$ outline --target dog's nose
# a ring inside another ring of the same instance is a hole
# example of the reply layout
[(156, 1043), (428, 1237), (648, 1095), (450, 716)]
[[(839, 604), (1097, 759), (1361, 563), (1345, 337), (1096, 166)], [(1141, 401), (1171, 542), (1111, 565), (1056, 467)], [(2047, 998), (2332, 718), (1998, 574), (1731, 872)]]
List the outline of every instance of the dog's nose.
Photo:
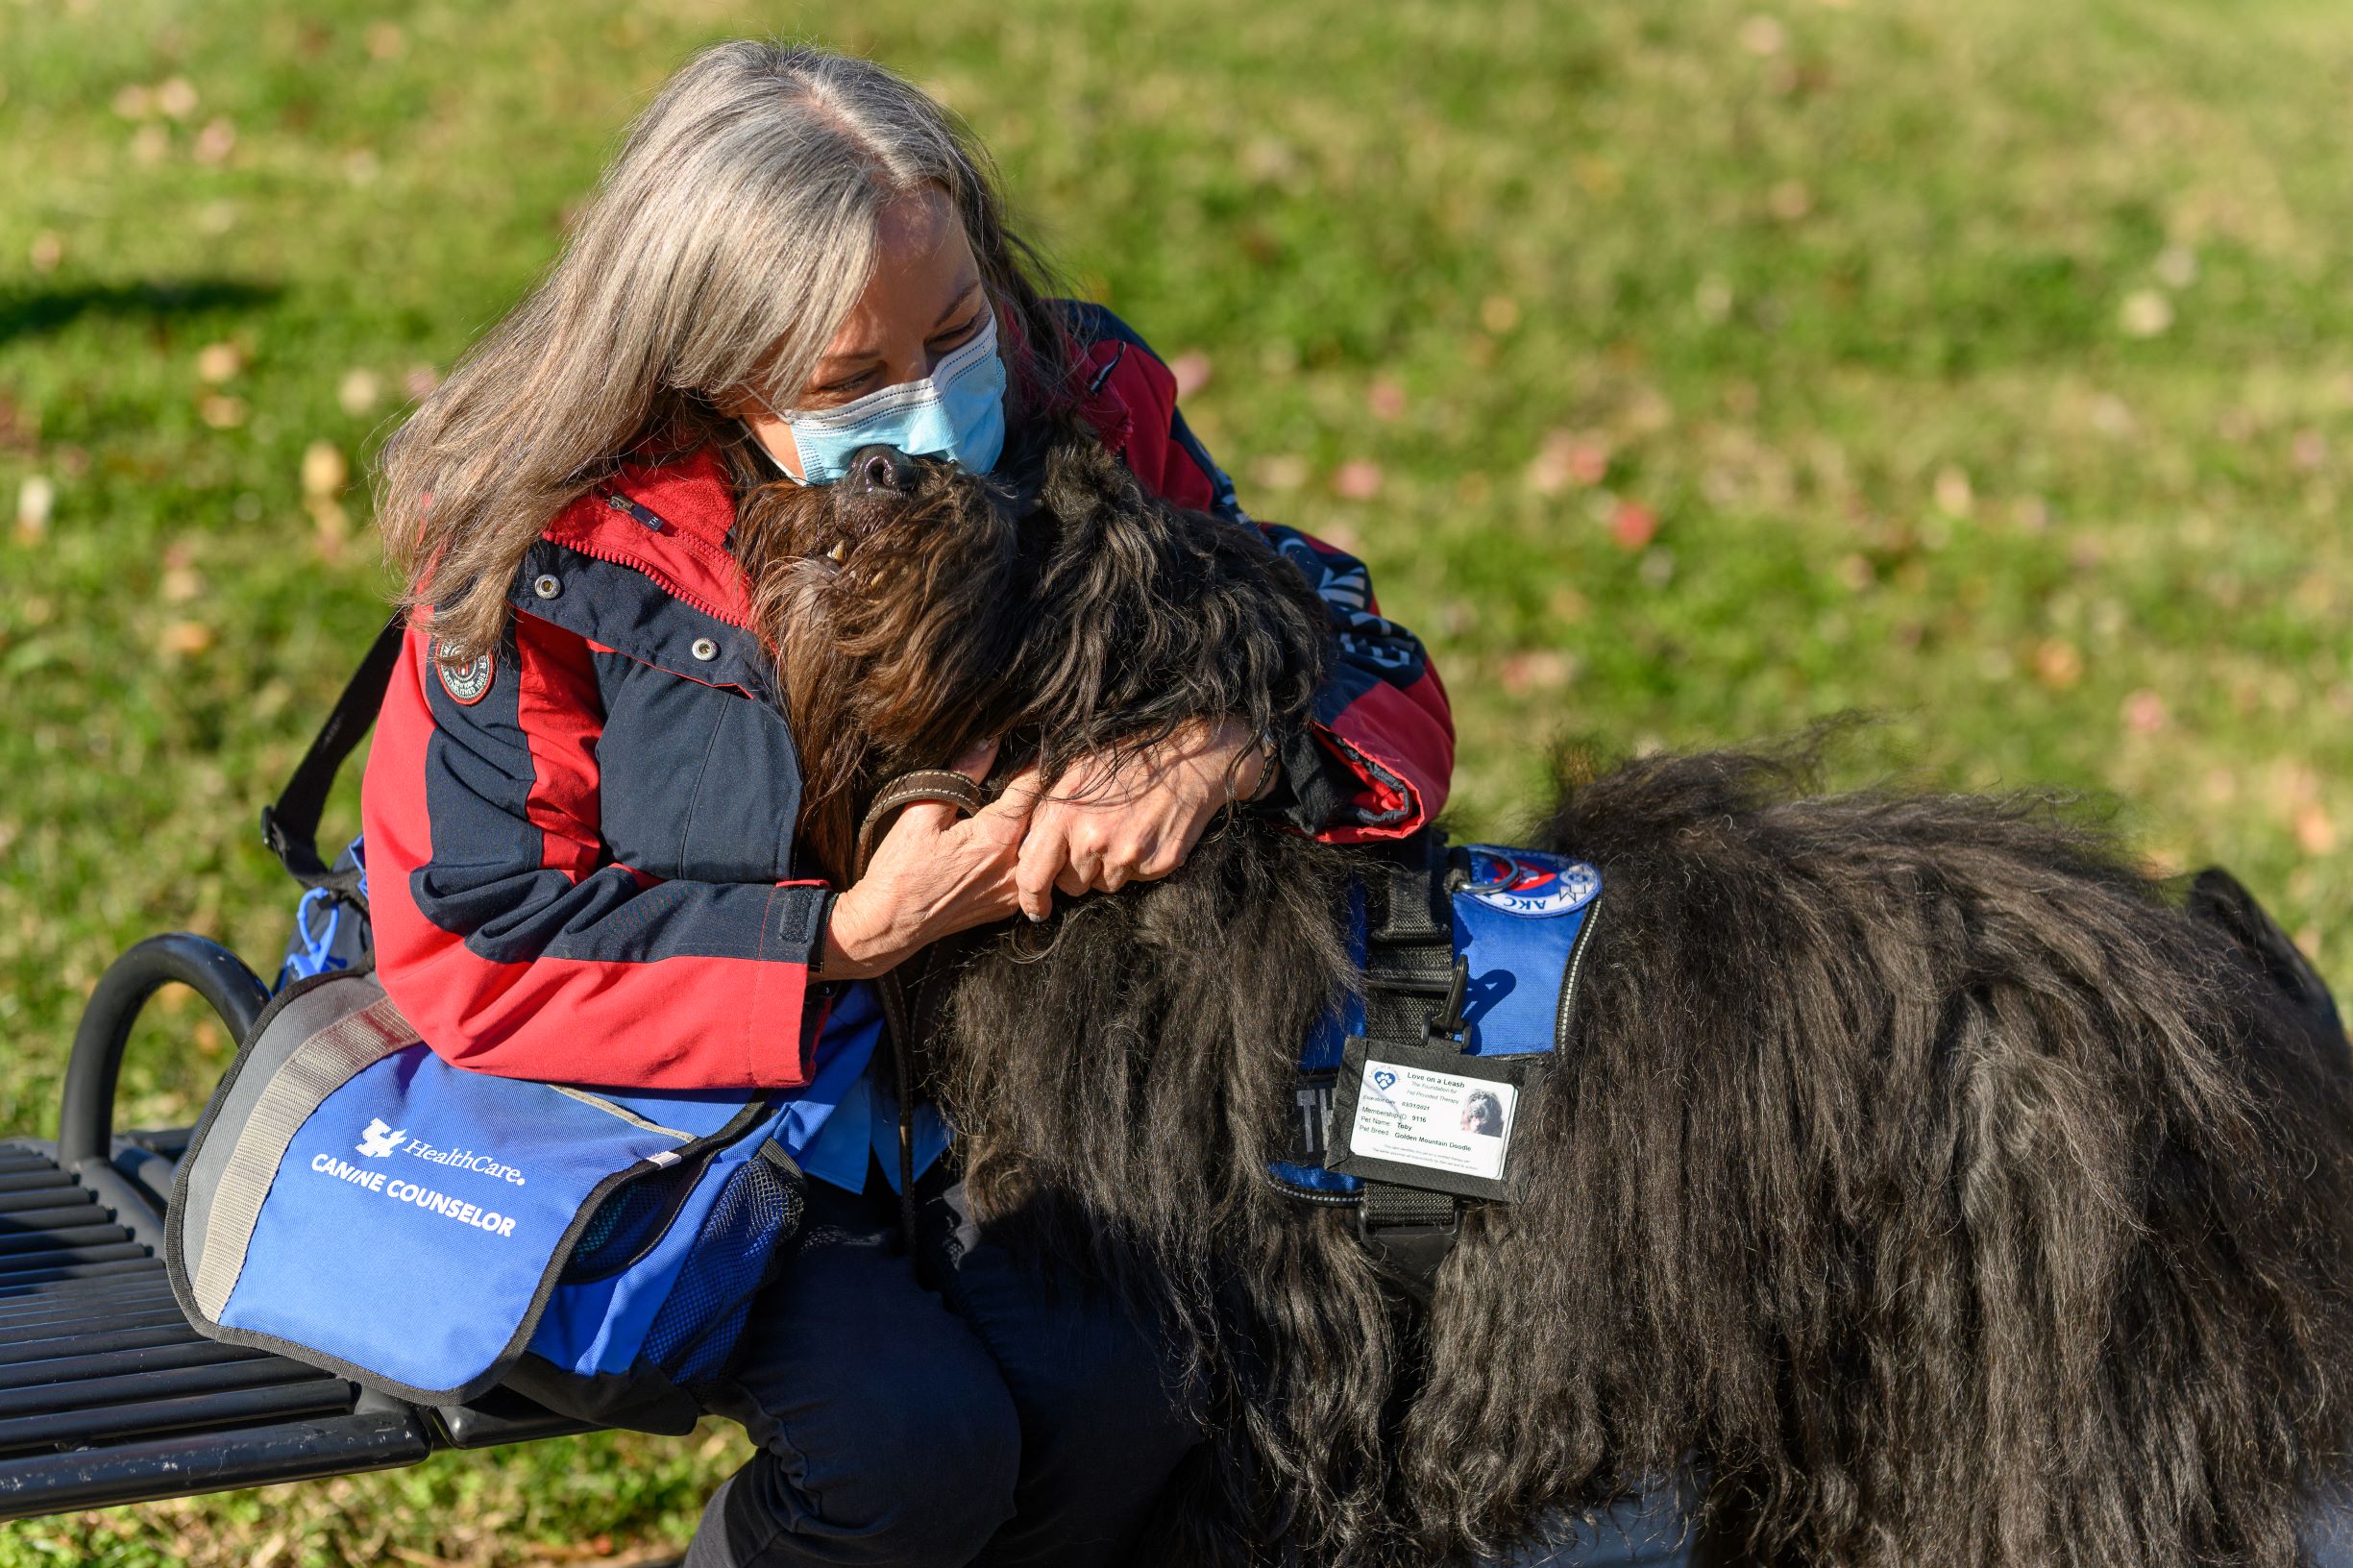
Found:
[(915, 473), (914, 460), (898, 449), (882, 445), (870, 445), (853, 451), (848, 467), (849, 477), (860, 493), (899, 493), (911, 487)]

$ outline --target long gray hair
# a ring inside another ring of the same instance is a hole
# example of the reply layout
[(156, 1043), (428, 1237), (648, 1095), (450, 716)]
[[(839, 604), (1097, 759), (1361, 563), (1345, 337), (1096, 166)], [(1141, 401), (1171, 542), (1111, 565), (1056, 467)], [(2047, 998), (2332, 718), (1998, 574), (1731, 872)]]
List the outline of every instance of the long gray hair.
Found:
[(975, 137), (949, 110), (882, 65), (812, 46), (746, 39), (707, 48), (674, 74), (634, 124), (559, 257), (530, 294), (475, 346), (387, 442), (378, 462), (377, 507), (387, 559), (403, 574), (404, 605), (428, 604), (445, 656), (469, 657), (493, 646), (504, 626), (507, 589), (525, 552), (555, 511), (630, 459), (717, 445), (742, 492), (759, 480), (745, 429), (717, 409), (748, 388), (778, 407), (790, 407), (873, 270), (878, 212), (895, 199), (930, 184), (944, 189), (965, 227), (992, 302), (1017, 331), (1001, 338), (1012, 374), (1010, 416), (1066, 396), (1068, 348), (1041, 296), (1050, 269), (1007, 225), (993, 167)]

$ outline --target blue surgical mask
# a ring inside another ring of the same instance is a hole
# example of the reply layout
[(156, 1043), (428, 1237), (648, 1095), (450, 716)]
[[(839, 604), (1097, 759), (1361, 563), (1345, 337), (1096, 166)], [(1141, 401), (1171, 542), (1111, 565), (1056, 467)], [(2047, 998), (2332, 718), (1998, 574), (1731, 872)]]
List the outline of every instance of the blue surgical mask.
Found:
[(791, 429), (801, 463), (801, 484), (826, 484), (846, 473), (852, 453), (870, 445), (892, 446), (910, 454), (945, 457), (975, 474), (989, 473), (1000, 453), (1005, 433), (1004, 396), (1007, 374), (997, 349), (995, 312), (988, 309), (983, 327), (968, 341), (940, 360), (929, 377), (884, 387), (836, 407), (785, 410), (774, 415)]

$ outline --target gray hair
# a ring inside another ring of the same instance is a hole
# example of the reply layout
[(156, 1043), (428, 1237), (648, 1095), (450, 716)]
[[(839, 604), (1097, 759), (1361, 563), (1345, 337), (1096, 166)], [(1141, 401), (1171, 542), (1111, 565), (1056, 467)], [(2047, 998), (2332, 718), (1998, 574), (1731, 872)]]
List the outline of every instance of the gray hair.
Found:
[(1017, 387), (1054, 395), (1066, 350), (1039, 297), (1047, 270), (1035, 251), (1008, 232), (988, 155), (947, 110), (883, 65), (812, 46), (746, 39), (708, 48), (676, 71), (632, 126), (557, 260), (528, 296), (473, 348), (385, 445), (379, 463), (378, 508), (387, 557), (405, 576), (404, 604), (428, 603), (445, 655), (467, 658), (493, 646), (504, 625), (507, 587), (527, 548), (556, 510), (616, 469), (633, 447), (674, 452), (704, 440), (731, 452), (742, 483), (742, 432), (715, 409), (748, 389), (789, 407), (867, 283), (874, 265), (878, 213), (895, 198), (931, 184), (944, 188), (966, 228), (993, 304), (1018, 320), (1018, 342), (1006, 345)]

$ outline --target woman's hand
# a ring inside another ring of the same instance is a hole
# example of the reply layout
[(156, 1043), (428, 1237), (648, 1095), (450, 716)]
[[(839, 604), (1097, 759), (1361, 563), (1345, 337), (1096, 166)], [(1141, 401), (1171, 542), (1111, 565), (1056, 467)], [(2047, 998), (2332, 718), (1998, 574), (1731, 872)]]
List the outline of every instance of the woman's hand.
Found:
[(1253, 799), (1264, 793), (1273, 762), (1262, 756), (1256, 735), (1238, 719), (1194, 720), (1157, 747), (1115, 765), (1110, 756), (1083, 759), (1070, 769), (1053, 795), (1037, 799), (1031, 808), (1015, 875), (1019, 908), (1034, 920), (1050, 914), (1053, 889), (1076, 895), (1092, 890), (1115, 891), (1129, 881), (1162, 878), (1181, 865), (1213, 816), (1232, 799)]
[[(862, 979), (884, 973), (929, 943), (959, 931), (1006, 918), (1017, 908), (1016, 867), (1039, 785), (1035, 769), (1017, 773), (998, 799), (960, 821), (950, 805), (922, 801), (904, 807), (876, 845), (861, 878), (833, 901), (824, 941), (823, 978)], [(993, 740), (959, 760), (955, 770), (978, 781), (985, 776), (997, 749)]]

